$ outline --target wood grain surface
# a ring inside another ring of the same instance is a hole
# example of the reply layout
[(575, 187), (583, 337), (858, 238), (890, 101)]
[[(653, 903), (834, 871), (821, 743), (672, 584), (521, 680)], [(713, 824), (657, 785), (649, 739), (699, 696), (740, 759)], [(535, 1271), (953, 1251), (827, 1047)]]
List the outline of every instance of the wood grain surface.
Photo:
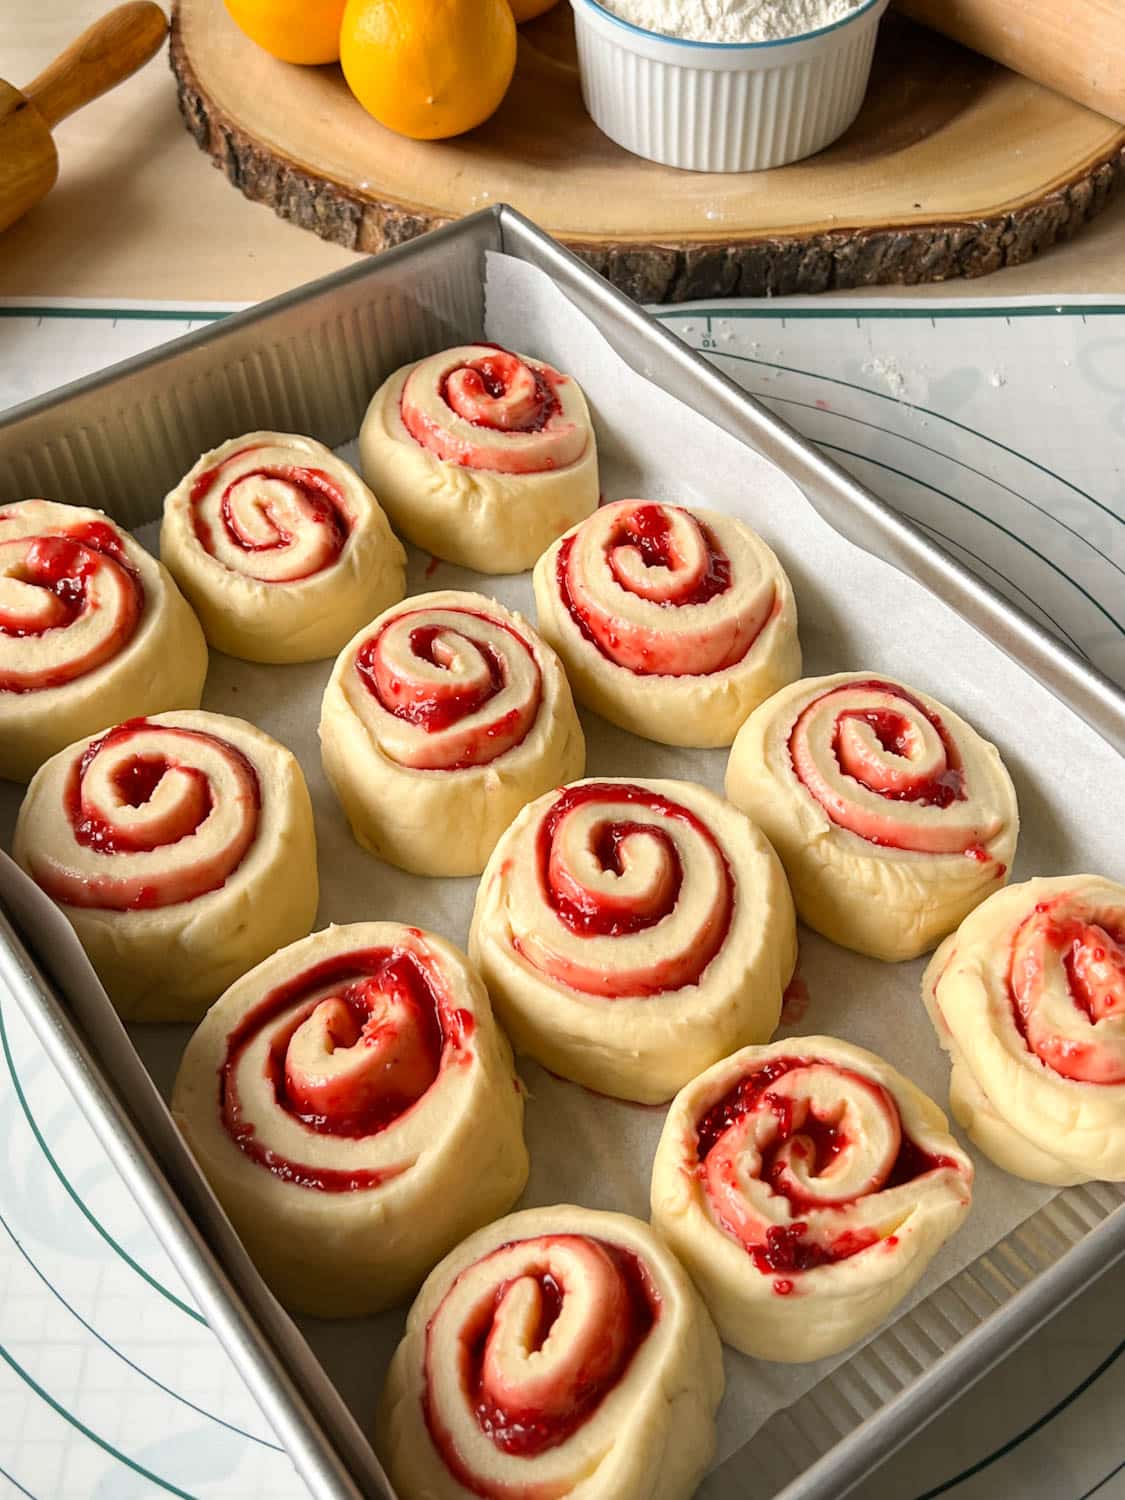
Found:
[(569, 9), (564, 5), (522, 29), (517, 77), (501, 110), (485, 127), (455, 141), (417, 144), (388, 132), (361, 110), (335, 67), (298, 69), (275, 61), (241, 35), (218, 0), (177, 0), (171, 54), (184, 116), (195, 138), (246, 195), (341, 246), (374, 252), (493, 201), (507, 200), (568, 243), (634, 298), (657, 301), (716, 295), (763, 295), (975, 276), (1020, 263), (1072, 234), (1104, 206), (1125, 169), (1125, 131), (1115, 123), (899, 17), (889, 17), (882, 30), (869, 97), (857, 122), (839, 142), (815, 158), (774, 172), (728, 176), (684, 173), (635, 159), (602, 136), (582, 110)]
[(1125, 4), (1116, 0), (1011, 0), (896, 0), (900, 11), (1070, 98), (1125, 124)]

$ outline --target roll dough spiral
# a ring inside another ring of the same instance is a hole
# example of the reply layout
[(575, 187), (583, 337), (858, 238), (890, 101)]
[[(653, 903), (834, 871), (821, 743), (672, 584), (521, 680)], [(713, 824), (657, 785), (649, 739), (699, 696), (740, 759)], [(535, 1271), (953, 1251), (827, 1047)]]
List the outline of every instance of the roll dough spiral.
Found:
[(584, 395), (573, 379), (538, 361), (487, 345), (467, 345), (445, 351), (398, 370), (375, 393), (364, 418), (359, 439), (363, 472), (401, 534), (436, 557), (485, 573), (506, 574), (528, 569), (551, 542), (597, 506), (599, 494), (596, 443)]
[(36, 498), (0, 507), (0, 778), (27, 781), (44, 761), (75, 741), (124, 718), (199, 705), (207, 669), (207, 648), (200, 625), (167, 571), (104, 513)]
[(923, 998), (940, 1040), (951, 1059), (950, 1108), (974, 1143), (1000, 1167), (1022, 1177), (1063, 1187), (1096, 1179), (1125, 1181), (1125, 886), (1089, 874), (1035, 879), (990, 896), (937, 950), (923, 978)]
[(165, 499), (160, 541), (162, 558), (196, 609), (211, 646), (230, 655), (254, 662), (291, 664), (333, 656), (363, 623), (404, 596), (405, 554), (376, 498), (351, 467), (318, 441), (291, 434), (261, 431), (237, 437), (204, 454)]
[(310, 799), (298, 762), (287, 749), (245, 721), (196, 710), (132, 720), (56, 754), (33, 778), (21, 807), (12, 846), (15, 859), (59, 905), (71, 923), (116, 1007), (127, 1020), (196, 1020), (229, 984), (279, 946), (309, 932), (317, 906), (316, 846)]
[(714, 1415), (724, 1387), (720, 1348), (714, 1329), (683, 1269), (646, 1224), (620, 1214), (560, 1205), (516, 1213), (471, 1236), (432, 1272), (411, 1311), (405, 1335), (391, 1365), (379, 1410), (376, 1447), (400, 1495), (435, 1500), (506, 1500), (518, 1496), (603, 1500), (689, 1500), (714, 1448)]
[(522, 1132), (523, 1102), (507, 1042), (495, 1024), (483, 984), (459, 951), (437, 936), (395, 923), (367, 923), (324, 929), (274, 954), (232, 986), (206, 1015), (183, 1056), (171, 1107), (195, 1155), (261, 1272), (287, 1307), (319, 1317), (364, 1316), (401, 1300), (463, 1235), (511, 1207), (527, 1178), (528, 1160)]
[(732, 746), (726, 778), (727, 796), (760, 824), (784, 862), (799, 915), (814, 929), (843, 946), (887, 961), (913, 958), (931, 948), (983, 899), (1007, 881), (1015, 851), (1019, 821), (1014, 789), (997, 750), (954, 713), (927, 695), (870, 672), (806, 679), (783, 689), (752, 713)]
[(782, 991), (794, 967), (796, 938), (793, 908), (779, 861), (757, 827), (713, 793), (685, 781), (581, 781), (540, 798), (523, 811), (495, 848), (479, 886), (469, 947), (516, 1048), (563, 1076), (606, 1094), (651, 1103), (663, 1102), (695, 1073), (749, 1038), (765, 1040), (777, 1025)]
[(546, 551), (535, 567), (534, 583), (540, 629), (561, 656), (580, 701), (621, 727), (660, 743), (699, 747), (728, 746), (752, 709), (800, 674), (801, 661), (793, 590), (775, 555), (749, 527), (721, 512), (624, 499), (602, 507)]
[(945, 1117), (931, 1100), (881, 1058), (860, 1048), (827, 1037), (800, 1037), (763, 1047), (747, 1047), (709, 1069), (679, 1092), (669, 1111), (653, 1165), (652, 1222), (684, 1263), (707, 1302), (723, 1339), (750, 1356), (787, 1362), (811, 1361), (838, 1352), (870, 1332), (906, 1295), (970, 1209), (973, 1164), (948, 1133)]
[(499, 836), (525, 804), (548, 788), (582, 773), (586, 746), (565, 676), (555, 654), (521, 618), (484, 596), (458, 591), (442, 591), (406, 599), (360, 631), (339, 656), (323, 698), (320, 735), (324, 767), (360, 844), (402, 868), (426, 875), (479, 875)]

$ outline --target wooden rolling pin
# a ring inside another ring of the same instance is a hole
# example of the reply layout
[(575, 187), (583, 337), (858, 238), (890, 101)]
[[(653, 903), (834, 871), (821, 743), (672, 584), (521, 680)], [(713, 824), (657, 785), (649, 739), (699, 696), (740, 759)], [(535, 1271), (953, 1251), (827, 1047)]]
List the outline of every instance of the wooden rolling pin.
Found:
[(899, 11), (1030, 78), (1125, 125), (1125, 0), (896, 0)]
[(96, 22), (22, 91), (0, 79), (0, 232), (20, 217), (49, 191), (58, 175), (58, 156), (51, 132), (57, 123), (124, 80), (156, 54), (168, 29), (163, 10), (150, 0), (130, 0)]

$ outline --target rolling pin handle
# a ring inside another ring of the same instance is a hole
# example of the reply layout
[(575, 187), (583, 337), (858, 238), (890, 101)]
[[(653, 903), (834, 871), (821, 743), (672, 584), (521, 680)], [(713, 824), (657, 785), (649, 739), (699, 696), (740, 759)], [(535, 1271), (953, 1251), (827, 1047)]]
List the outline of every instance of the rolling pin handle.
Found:
[(50, 127), (123, 81), (155, 55), (167, 34), (167, 23), (163, 10), (151, 0), (132, 0), (119, 6), (89, 27), (23, 91)]

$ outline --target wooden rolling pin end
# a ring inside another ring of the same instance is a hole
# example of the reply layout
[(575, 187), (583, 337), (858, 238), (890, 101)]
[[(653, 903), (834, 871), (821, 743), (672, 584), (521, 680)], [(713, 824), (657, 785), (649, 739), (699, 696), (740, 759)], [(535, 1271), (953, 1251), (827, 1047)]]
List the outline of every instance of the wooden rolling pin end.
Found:
[(129, 0), (92, 25), (23, 91), (0, 80), (0, 232), (18, 219), (52, 188), (58, 173), (58, 155), (50, 132), (54, 125), (131, 75), (158, 51), (167, 32), (167, 21), (161, 8), (150, 0)]
[(21, 217), (52, 188), (58, 174), (58, 157), (49, 129), (35, 108), (21, 91), (0, 80), (0, 233)]
[(1125, 3), (1121, 0), (896, 0), (897, 8), (906, 15), (1033, 80), (1120, 123), (1125, 124)]
[(155, 55), (167, 34), (167, 20), (160, 6), (149, 0), (129, 0), (92, 25), (23, 90), (50, 128), (131, 75)]

